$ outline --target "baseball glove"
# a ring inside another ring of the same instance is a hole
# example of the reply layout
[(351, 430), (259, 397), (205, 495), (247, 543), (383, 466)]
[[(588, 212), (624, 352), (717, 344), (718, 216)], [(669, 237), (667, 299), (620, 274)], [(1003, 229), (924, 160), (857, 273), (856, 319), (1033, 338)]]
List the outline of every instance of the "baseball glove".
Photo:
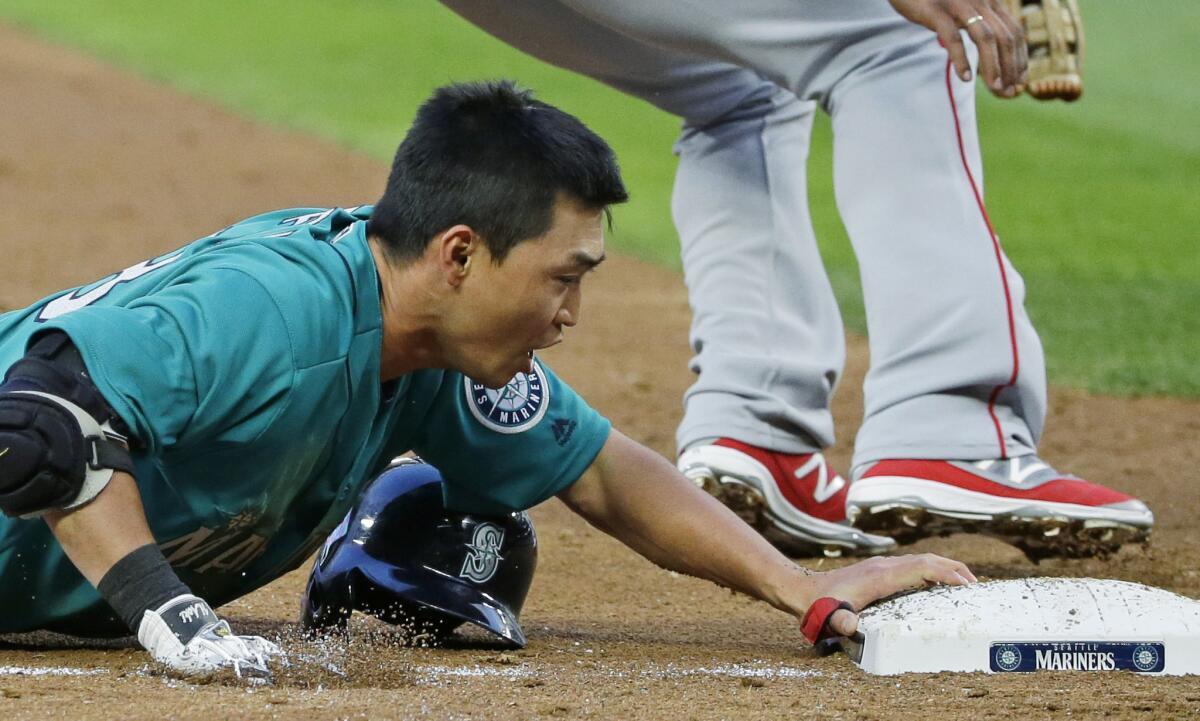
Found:
[(1059, 98), (1071, 102), (1082, 95), (1082, 66), (1084, 50), (1083, 28), (1077, 0), (1007, 0), (1009, 10), (1022, 24), (1027, 40), (1029, 60), (1026, 92), (1035, 99), (1044, 100)]

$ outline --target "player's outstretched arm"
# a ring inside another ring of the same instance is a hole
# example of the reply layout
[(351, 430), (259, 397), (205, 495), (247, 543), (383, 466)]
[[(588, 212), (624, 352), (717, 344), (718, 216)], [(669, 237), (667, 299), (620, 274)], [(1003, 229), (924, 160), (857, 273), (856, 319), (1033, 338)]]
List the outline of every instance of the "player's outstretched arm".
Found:
[(88, 504), (69, 510), (53, 510), (43, 516), (71, 561), (125, 620), (154, 659), (183, 674), (204, 674), (227, 669), (238, 675), (259, 678), (269, 675), (266, 659), (281, 654), (277, 646), (257, 636), (234, 636), (225, 621), (219, 619), (205, 601), (191, 594), (159, 552), (149, 528), (134, 477), (118, 470), (100, 493)]
[(153, 544), (154, 540), (146, 520), (136, 482), (130, 474), (116, 470), (106, 487), (88, 504), (72, 510), (55, 510), (47, 512), (44, 518), (68, 557), (84, 577), (94, 586), (98, 586), (108, 571), (122, 558), (143, 545)]
[[(614, 430), (596, 460), (580, 480), (559, 495), (565, 503), (591, 523), (625, 543), (639, 553), (662, 567), (700, 577), (763, 600), (802, 619), (816, 600), (832, 596), (857, 610), (876, 600), (901, 591), (936, 584), (964, 584), (976, 580), (964, 564), (931, 554), (871, 559), (834, 571), (816, 574), (793, 563), (719, 502), (690, 482), (662, 457)], [(857, 629), (857, 617), (851, 610), (838, 610), (829, 619), (829, 626), (839, 634), (850, 635)]]
[(67, 333), (54, 329), (34, 336), (24, 356), (10, 367), (0, 385), (0, 441), (6, 461), (0, 465), (0, 512), (12, 517), (44, 518), (69, 559), (124, 621), (156, 659), (183, 673), (209, 672), (223, 668), (265, 675), (264, 655), (279, 650), (261, 639), (235, 637), (205, 602), (190, 593), (159, 550), (149, 528), (133, 472), (135, 465), (128, 448), (129, 429), (94, 383), (82, 356)]

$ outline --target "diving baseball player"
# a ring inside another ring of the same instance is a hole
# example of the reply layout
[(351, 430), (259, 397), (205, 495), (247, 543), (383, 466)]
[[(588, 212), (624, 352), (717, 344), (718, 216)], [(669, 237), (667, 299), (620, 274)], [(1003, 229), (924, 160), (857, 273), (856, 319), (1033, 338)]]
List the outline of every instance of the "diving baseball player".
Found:
[[(1154, 518), (1141, 500), (1058, 472), (1036, 456), (1046, 412), (1046, 383), (1041, 343), (1023, 307), (1024, 284), (1006, 257), (985, 210), (970, 59), (991, 91), (1008, 98), (1019, 92), (1027, 62), (1022, 30), (999, 0), (690, 0), (675, 3), (628, 0), (443, 0), (444, 4), (488, 32), (540, 59), (599, 80), (684, 119), (672, 207), (693, 314), (691, 369), (700, 375), (685, 397), (685, 414), (677, 434), (680, 468), (788, 550), (875, 553), (890, 549), (892, 541), (849, 526), (846, 512), (860, 527), (907, 539), (958, 530), (979, 530), (1014, 542), (1032, 555), (1086, 553), (1146, 537)], [(830, 402), (845, 360), (844, 329), (808, 216), (805, 170), (813, 116), (818, 107), (832, 117), (836, 201), (859, 263), (870, 339), (871, 367), (865, 383), (865, 418), (857, 436), (852, 485), (828, 466), (821, 452), (835, 441)]]
[(455, 510), (502, 515), (557, 495), (582, 516), (657, 563), (735, 588), (803, 618), (807, 637), (854, 631), (854, 608), (907, 587), (974, 580), (964, 565), (931, 555), (878, 560), (814, 575), (794, 565), (658, 455), (624, 437), (533, 356), (578, 323), (583, 277), (604, 259), (603, 217), (627, 195), (611, 149), (576, 119), (505, 83), (443, 87), (423, 106), (397, 153), (384, 195), (373, 207), (283, 210), (259, 215), (83, 287), (63, 291), (0, 318), (0, 511), (0, 632), (52, 629), (84, 636), (121, 635), (131, 630), (154, 659), (184, 674), (230, 669), (241, 675), (264, 676), (278, 647), (263, 638), (237, 635), (211, 610), (294, 569), (314, 551), (353, 504), (361, 487), (399, 453), (415, 450), (444, 473), (446, 503)]

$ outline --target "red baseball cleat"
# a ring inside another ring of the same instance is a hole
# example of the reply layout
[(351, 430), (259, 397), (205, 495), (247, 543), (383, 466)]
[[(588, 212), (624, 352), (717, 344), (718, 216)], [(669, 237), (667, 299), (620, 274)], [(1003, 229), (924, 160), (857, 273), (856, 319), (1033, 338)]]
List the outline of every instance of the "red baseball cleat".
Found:
[(998, 537), (1021, 548), (1032, 560), (1052, 556), (1080, 557), (1109, 554), (1125, 543), (1146, 541), (1153, 524), (1153, 514), (1142, 501), (1123, 493), (1056, 471), (1033, 454), (1004, 460), (961, 461), (890, 459), (857, 467), (847, 499), (848, 515), (857, 527), (885, 533), (903, 542), (931, 535), (946, 535), (953, 532), (976, 532)]
[(810, 555), (818, 550), (833, 558), (844, 554), (877, 554), (892, 550), (896, 545), (892, 539), (865, 533), (850, 526), (846, 519), (845, 504), (848, 482), (830, 469), (821, 453), (788, 454), (770, 451), (729, 439), (721, 439), (711, 444), (693, 446), (681, 455), (677, 466), (681, 472), (718, 499), (782, 550), (798, 555)]

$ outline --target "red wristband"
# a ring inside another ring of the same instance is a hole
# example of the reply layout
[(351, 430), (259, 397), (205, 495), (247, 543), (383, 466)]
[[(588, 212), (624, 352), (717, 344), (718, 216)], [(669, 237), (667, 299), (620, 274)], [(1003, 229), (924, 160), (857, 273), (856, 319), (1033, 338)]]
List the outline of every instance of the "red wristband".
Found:
[(813, 602), (802, 619), (801, 624), (802, 633), (810, 643), (815, 644), (825, 639), (838, 635), (828, 627), (828, 621), (837, 610), (844, 609), (854, 612), (854, 608), (850, 603), (831, 597), (823, 597)]

